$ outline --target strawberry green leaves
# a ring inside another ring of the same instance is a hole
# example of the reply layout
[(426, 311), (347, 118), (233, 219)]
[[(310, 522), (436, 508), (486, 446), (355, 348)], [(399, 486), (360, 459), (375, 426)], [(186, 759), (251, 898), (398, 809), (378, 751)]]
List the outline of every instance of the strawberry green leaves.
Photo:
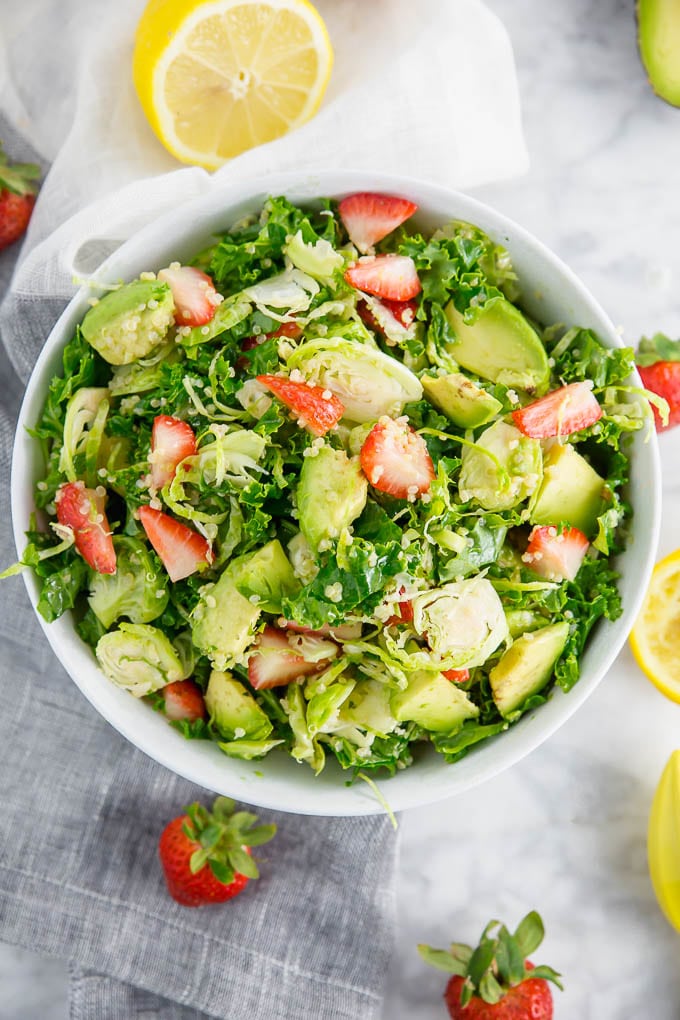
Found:
[(529, 979), (539, 978), (553, 983), (561, 989), (560, 975), (550, 967), (544, 966), (535, 967), (526, 960), (527, 955), (537, 949), (544, 937), (544, 927), (541, 919), (536, 911), (531, 911), (521, 921), (513, 935), (504, 924), (496, 920), (490, 921), (482, 933), (479, 944), (475, 948), (459, 943), (452, 943), (448, 950), (436, 949), (422, 944), (418, 946), (419, 955), (426, 963), (449, 974), (464, 978), (460, 993), (460, 1005), (465, 1008), (474, 996), (491, 1005), (498, 1003), (512, 989)]
[(211, 813), (199, 802), (185, 807), (187, 818), (183, 826), (184, 834), (199, 845), (190, 858), (190, 869), (192, 874), (196, 874), (207, 864), (215, 877), (226, 886), (233, 881), (236, 873), (252, 878), (259, 878), (259, 871), (253, 857), (243, 848), (261, 845), (272, 839), (276, 831), (276, 825), (257, 825), (257, 816), (247, 811), (235, 811), (236, 804), (231, 798), (217, 797)]
[(637, 348), (636, 361), (639, 366), (648, 367), (660, 361), (675, 362), (680, 361), (680, 340), (673, 340), (661, 333), (655, 333), (652, 338), (642, 338)]

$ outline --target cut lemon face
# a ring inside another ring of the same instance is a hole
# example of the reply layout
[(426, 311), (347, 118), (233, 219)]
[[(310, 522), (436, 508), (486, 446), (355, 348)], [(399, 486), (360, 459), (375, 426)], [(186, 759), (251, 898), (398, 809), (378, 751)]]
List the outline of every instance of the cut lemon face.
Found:
[(329, 78), (334, 56), (325, 26), (314, 6), (304, 0), (150, 0), (137, 28), (133, 66), (134, 83), (142, 106), (150, 124), (162, 144), (181, 161), (213, 170), (247, 149), (275, 139), (306, 122), (318, 110)]
[(661, 692), (674, 701), (680, 702), (680, 550), (676, 550), (656, 565), (642, 608), (630, 636), (631, 649), (640, 667)]

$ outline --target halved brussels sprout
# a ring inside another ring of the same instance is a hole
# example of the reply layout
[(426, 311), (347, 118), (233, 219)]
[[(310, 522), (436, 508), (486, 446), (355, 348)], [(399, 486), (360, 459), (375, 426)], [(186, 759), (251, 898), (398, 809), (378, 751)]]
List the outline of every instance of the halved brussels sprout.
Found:
[(287, 364), (289, 368), (299, 370), (307, 382), (324, 387), (339, 398), (345, 407), (345, 418), (356, 423), (373, 421), (384, 415), (398, 417), (407, 403), (420, 400), (423, 393), (422, 385), (416, 376), (400, 362), (377, 349), (338, 337), (310, 341), (302, 345), (289, 356)]
[(108, 679), (118, 686), (128, 691), (136, 697), (143, 697), (169, 684), (186, 678), (185, 670), (175, 649), (165, 634), (157, 628), (144, 624), (122, 623), (118, 630), (102, 635), (96, 647), (95, 654), (102, 670)]
[(96, 616), (107, 630), (120, 616), (127, 616), (132, 623), (143, 624), (150, 623), (164, 612), (168, 601), (168, 591), (162, 575), (157, 572), (151, 554), (142, 542), (131, 537), (114, 536), (113, 542), (116, 553), (116, 574), (92, 573), (90, 585), (89, 604)]
[(501, 601), (490, 581), (481, 577), (475, 577), (430, 590), (412, 599), (414, 629), (421, 635), (427, 635), (428, 644), (436, 654), (454, 659), (456, 668), (469, 668), (482, 665), (508, 636), (508, 625)]

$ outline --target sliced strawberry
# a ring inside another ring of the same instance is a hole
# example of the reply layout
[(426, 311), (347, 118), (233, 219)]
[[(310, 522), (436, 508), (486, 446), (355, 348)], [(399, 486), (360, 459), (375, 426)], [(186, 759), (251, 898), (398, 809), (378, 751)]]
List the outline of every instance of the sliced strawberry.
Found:
[(347, 269), (344, 275), (345, 281), (357, 289), (376, 296), (383, 300), (405, 302), (415, 297), (421, 290), (421, 285), (414, 262), (410, 257), (392, 254), (362, 257)]
[(195, 455), (197, 451), (195, 434), (189, 424), (173, 416), (159, 415), (154, 420), (151, 439), (151, 485), (156, 491), (173, 480), (178, 464), (186, 457)]
[(458, 683), (464, 683), (469, 680), (470, 674), (468, 669), (453, 669), (451, 670), (443, 671), (442, 675), (451, 682)]
[(592, 385), (588, 382), (575, 382), (550, 393), (525, 407), (511, 413), (516, 426), (523, 434), (533, 438), (547, 438), (557, 436), (566, 436), (591, 426), (601, 418), (603, 411), (592, 391)]
[(657, 409), (653, 407), (657, 432), (680, 424), (680, 361), (659, 361), (649, 366), (638, 366), (639, 373), (646, 388), (666, 400), (669, 406), (669, 423), (665, 426)]
[(212, 554), (209, 544), (205, 538), (182, 523), (166, 514), (147, 505), (139, 508), (139, 518), (150, 542), (163, 563), (171, 580), (175, 582), (189, 576), (212, 561)]
[(162, 691), (165, 703), (165, 713), (168, 718), (174, 721), (182, 720), (193, 721), (206, 717), (206, 710), (203, 695), (198, 685), (191, 680), (184, 680), (167, 684)]
[(284, 632), (273, 627), (266, 626), (255, 642), (255, 647), (248, 660), (248, 677), (251, 684), (257, 690), (286, 685), (299, 678), (318, 672), (327, 665), (328, 659), (320, 662), (308, 661), (295, 651)]
[(289, 321), (281, 324), (275, 331), (247, 337), (241, 342), (241, 350), (246, 351), (253, 349), (266, 341), (274, 338), (283, 337), (293, 339), (297, 339), (301, 336), (303, 331), (301, 326), (296, 321)]
[(377, 243), (399, 226), (417, 210), (418, 206), (409, 200), (394, 196), (374, 193), (357, 193), (344, 198), (339, 204), (338, 211), (350, 239), (360, 252), (365, 254)]
[(357, 310), (364, 323), (373, 331), (383, 335), (390, 341), (397, 343), (411, 335), (417, 309), (417, 305), (414, 300), (406, 301), (397, 301), (381, 300), (372, 296), (368, 296), (364, 299), (360, 299), (357, 304)]
[(336, 639), (341, 642), (355, 640), (361, 637), (362, 633), (362, 626), (361, 622), (335, 625), (324, 624), (319, 629), (312, 629), (304, 626), (293, 621), (288, 621), (284, 618), (279, 618), (277, 621), (278, 626), (293, 632), (318, 637), (330, 637)]
[(285, 405), (291, 409), (301, 425), (318, 437), (323, 436), (338, 423), (344, 414), (345, 408), (341, 401), (328, 390), (302, 382), (292, 381), (284, 377), (272, 375), (261, 375), (256, 377), (258, 382), (270, 389)]
[(434, 466), (424, 440), (403, 419), (395, 420), (383, 415), (372, 429), (365, 441), (360, 452), (361, 467), (372, 485), (379, 490), (395, 497), (414, 501), (417, 496), (427, 492), (435, 476)]
[(579, 530), (571, 526), (561, 530), (554, 526), (539, 526), (532, 530), (527, 548), (521, 559), (535, 572), (550, 581), (573, 580), (578, 573), (589, 546), (588, 538)]
[(392, 626), (412, 622), (414, 617), (412, 603), (409, 601), (402, 601), (396, 604), (397, 612), (386, 621), (387, 626)]
[(73, 530), (76, 549), (92, 569), (103, 574), (114, 574), (116, 570), (116, 556), (109, 525), (105, 512), (105, 491), (102, 486), (94, 490), (86, 487), (82, 481), (76, 481), (61, 486), (56, 493), (55, 501), (57, 517), (60, 524), (68, 526)]
[(175, 320), (178, 326), (198, 327), (211, 322), (220, 299), (212, 280), (208, 275), (195, 267), (183, 266), (174, 263), (158, 273), (158, 279), (170, 286), (176, 311)]

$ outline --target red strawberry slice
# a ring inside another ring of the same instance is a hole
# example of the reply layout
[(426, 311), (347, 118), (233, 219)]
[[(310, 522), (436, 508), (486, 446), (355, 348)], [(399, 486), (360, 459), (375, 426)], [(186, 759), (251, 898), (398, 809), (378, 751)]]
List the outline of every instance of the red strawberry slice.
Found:
[(109, 525), (105, 512), (106, 493), (102, 486), (95, 489), (86, 488), (82, 480), (61, 485), (54, 497), (58, 522), (73, 529), (76, 549), (92, 569), (103, 574), (114, 574), (116, 570), (116, 556)]
[(155, 418), (152, 429), (150, 462), (151, 466), (151, 483), (153, 489), (158, 490), (173, 480), (177, 466), (185, 457), (195, 455), (197, 451), (195, 434), (189, 424), (173, 416), (161, 415)]
[(412, 603), (409, 601), (402, 601), (396, 604), (397, 613), (389, 618), (386, 622), (387, 627), (412, 622), (414, 617)]
[(163, 563), (171, 580), (175, 582), (187, 577), (212, 562), (212, 553), (208, 542), (204, 537), (170, 516), (147, 505), (139, 508), (139, 518), (151, 544)]
[(365, 254), (377, 243), (399, 226), (417, 210), (418, 206), (409, 200), (394, 196), (372, 193), (357, 193), (344, 198), (339, 204), (339, 213), (350, 239), (360, 252)]
[(657, 431), (662, 431), (676, 425), (680, 424), (680, 361), (660, 361), (648, 366), (637, 366), (645, 387), (666, 400), (669, 406), (669, 423), (665, 426), (657, 409), (653, 407)]
[(299, 678), (319, 672), (328, 664), (328, 659), (318, 662), (308, 661), (296, 652), (288, 640), (286, 633), (271, 626), (266, 626), (255, 642), (254, 650), (250, 655), (248, 661), (248, 677), (251, 684), (256, 690), (286, 685)]
[(312, 629), (304, 626), (293, 621), (289, 621), (282, 617), (277, 620), (278, 626), (293, 632), (318, 637), (330, 637), (341, 642), (355, 640), (360, 638), (362, 634), (362, 626), (361, 622), (335, 625), (325, 624), (317, 629)]
[(176, 325), (194, 327), (205, 325), (212, 320), (219, 301), (219, 296), (210, 277), (197, 268), (174, 263), (158, 273), (158, 279), (170, 286), (176, 311), (175, 316)]
[(163, 689), (166, 716), (171, 720), (176, 721), (182, 720), (193, 721), (206, 717), (206, 710), (203, 695), (198, 685), (191, 680), (184, 680), (168, 684)]
[(361, 467), (372, 485), (379, 490), (399, 498), (415, 501), (416, 497), (427, 492), (435, 476), (433, 463), (424, 440), (403, 419), (395, 420), (383, 415), (372, 429), (362, 447), (360, 454)]
[(412, 334), (411, 327), (414, 321), (417, 309), (416, 301), (396, 301), (380, 300), (374, 297), (358, 300), (357, 310), (364, 323), (372, 330), (384, 336), (393, 343), (398, 343)]
[(523, 434), (533, 438), (545, 438), (557, 436), (566, 436), (591, 426), (602, 417), (602, 409), (592, 391), (592, 384), (588, 382), (578, 382), (570, 384), (552, 392), (523, 408), (512, 413), (512, 417), (517, 427)]
[(554, 526), (540, 526), (533, 529), (530, 536), (528, 545), (522, 559), (534, 572), (550, 581), (574, 580), (580, 568), (589, 546), (588, 539), (581, 531), (573, 527), (568, 527), (561, 530)]
[(464, 683), (468, 681), (470, 676), (469, 670), (464, 668), (465, 669), (455, 669), (443, 671), (442, 675), (451, 682), (458, 683)]
[(247, 337), (241, 342), (241, 350), (246, 351), (253, 349), (266, 341), (274, 338), (283, 337), (293, 339), (297, 339), (301, 336), (303, 331), (301, 326), (296, 321), (289, 321), (281, 324), (275, 331)]
[(383, 300), (405, 302), (415, 297), (421, 290), (421, 285), (414, 262), (410, 257), (393, 254), (362, 257), (347, 269), (344, 275), (345, 281), (357, 289), (376, 296)]
[(302, 382), (292, 381), (284, 377), (272, 375), (261, 375), (256, 377), (258, 382), (270, 389), (285, 405), (291, 409), (301, 425), (318, 437), (323, 436), (338, 423), (344, 414), (345, 408), (341, 401), (328, 390)]

